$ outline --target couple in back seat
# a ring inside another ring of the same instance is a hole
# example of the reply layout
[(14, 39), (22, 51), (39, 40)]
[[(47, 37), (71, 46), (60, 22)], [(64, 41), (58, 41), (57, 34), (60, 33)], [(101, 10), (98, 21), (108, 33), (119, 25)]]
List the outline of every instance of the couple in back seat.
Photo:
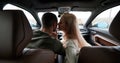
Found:
[(63, 62), (68, 63), (77, 63), (78, 55), (77, 55), (80, 50), (81, 47), (86, 46), (90, 46), (84, 39), (81, 34), (78, 28), (77, 27), (77, 23), (76, 18), (73, 14), (65, 13), (63, 15), (60, 20), (60, 23), (58, 24), (59, 28), (58, 26), (59, 30), (60, 30), (64, 32), (64, 37), (63, 37), (64, 39), (62, 43), (58, 40), (57, 39), (57, 34), (56, 30), (57, 26), (57, 21), (58, 21), (56, 16), (54, 14), (50, 13), (45, 13), (42, 18), (42, 26), (41, 30), (38, 30), (34, 32), (34, 36), (32, 40), (32, 43), (27, 46), (30, 47), (28, 46), (32, 47), (37, 48), (49, 49), (53, 51), (53, 52), (57, 54), (64, 55), (65, 57), (65, 61)]

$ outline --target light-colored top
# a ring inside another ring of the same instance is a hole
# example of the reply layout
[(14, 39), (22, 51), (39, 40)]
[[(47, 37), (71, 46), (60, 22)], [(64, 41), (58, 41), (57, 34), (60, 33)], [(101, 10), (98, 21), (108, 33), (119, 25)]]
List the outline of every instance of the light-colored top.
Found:
[(66, 46), (65, 50), (66, 54), (66, 55), (64, 63), (77, 63), (78, 59), (78, 54), (80, 50), (80, 49), (77, 44), (76, 40), (72, 39), (70, 39), (65, 42)]

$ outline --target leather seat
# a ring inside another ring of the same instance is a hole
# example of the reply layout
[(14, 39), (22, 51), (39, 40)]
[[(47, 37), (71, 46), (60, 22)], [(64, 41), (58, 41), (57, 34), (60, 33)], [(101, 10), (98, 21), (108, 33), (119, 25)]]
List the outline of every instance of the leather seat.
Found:
[(120, 55), (120, 46), (114, 46), (108, 47), (110, 46), (95, 46), (91, 47), (83, 47), (80, 52), (78, 63), (120, 63), (120, 59), (119, 61)]
[[(78, 63), (120, 63), (120, 46), (93, 46), (91, 47), (83, 47), (80, 52), (79, 56)], [(109, 30), (112, 35), (117, 39), (120, 41), (120, 29), (117, 28), (120, 27), (120, 10), (119, 12), (114, 19), (111, 24)]]
[(55, 61), (55, 56), (53, 52), (53, 51), (42, 49), (25, 49), (24, 52), (24, 54), (20, 60), (21, 63), (54, 63)]
[(31, 50), (31, 49), (24, 50), (24, 49), (26, 46), (30, 41), (32, 37), (32, 30), (28, 21), (26, 17), (23, 12), (19, 10), (20, 11), (16, 10), (3, 10), (5, 11), (0, 11), (0, 63), (54, 63), (54, 53), (52, 51), (40, 49)]

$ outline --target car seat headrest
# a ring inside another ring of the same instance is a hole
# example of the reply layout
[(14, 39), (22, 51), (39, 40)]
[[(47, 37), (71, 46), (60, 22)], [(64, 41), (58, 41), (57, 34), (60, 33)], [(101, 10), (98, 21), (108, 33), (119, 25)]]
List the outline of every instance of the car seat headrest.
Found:
[(16, 57), (21, 55), (23, 50), (27, 44), (28, 44), (32, 37), (32, 30), (28, 21), (26, 17), (22, 11), (18, 10), (3, 10), (5, 11), (0, 11), (0, 50), (1, 50), (0, 54), (0, 58), (7, 58)]
[(115, 18), (113, 20), (110, 26), (109, 31), (113, 36), (119, 40), (120, 40), (120, 28), (119, 30), (120, 24), (120, 11), (119, 11)]

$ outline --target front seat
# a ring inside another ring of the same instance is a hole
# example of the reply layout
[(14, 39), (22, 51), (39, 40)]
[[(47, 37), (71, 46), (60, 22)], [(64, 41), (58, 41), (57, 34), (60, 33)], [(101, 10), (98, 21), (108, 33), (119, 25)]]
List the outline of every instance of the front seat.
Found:
[[(83, 47), (80, 52), (79, 56), (78, 63), (120, 63), (120, 46), (93, 46), (91, 47)], [(116, 16), (112, 22), (110, 26), (109, 31), (114, 37), (120, 41), (120, 29), (117, 27), (120, 27), (120, 10), (119, 12)]]
[(32, 37), (32, 30), (28, 21), (26, 17), (22, 11), (18, 10), (3, 10), (5, 11), (0, 11), (0, 63), (54, 63), (54, 54), (53, 52), (49, 50), (37, 49), (31, 49), (33, 50), (29, 49), (25, 50), (24, 49), (26, 46), (30, 41)]

